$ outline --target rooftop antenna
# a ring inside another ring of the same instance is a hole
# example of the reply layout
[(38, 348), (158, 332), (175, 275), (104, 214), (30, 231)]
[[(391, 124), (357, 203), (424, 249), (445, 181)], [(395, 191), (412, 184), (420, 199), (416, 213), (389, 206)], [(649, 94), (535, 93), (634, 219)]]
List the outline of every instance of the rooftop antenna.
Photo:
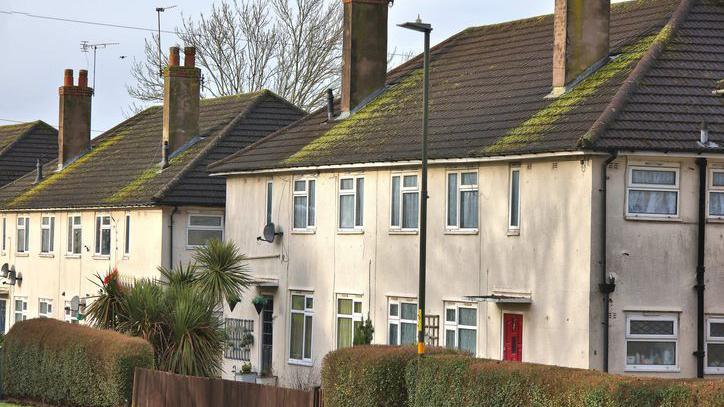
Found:
[(96, 55), (99, 48), (103, 49), (109, 46), (115, 45), (119, 45), (119, 43), (96, 43), (92, 44), (87, 41), (81, 41), (81, 51), (88, 53), (92, 48), (93, 52), (93, 81), (92, 83), (93, 93), (95, 93), (96, 85)]
[(155, 9), (157, 13), (158, 31), (158, 53), (159, 73), (159, 77), (163, 77), (162, 55), (161, 36), (161, 13), (173, 8), (177, 7), (175, 4), (170, 6), (162, 7), (158, 7)]

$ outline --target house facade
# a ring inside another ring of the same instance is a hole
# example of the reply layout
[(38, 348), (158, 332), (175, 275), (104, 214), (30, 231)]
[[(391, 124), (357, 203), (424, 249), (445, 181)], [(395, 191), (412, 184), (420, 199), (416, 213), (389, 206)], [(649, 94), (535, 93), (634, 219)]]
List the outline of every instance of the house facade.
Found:
[(169, 65), (165, 70), (165, 94), (163, 106), (150, 107), (95, 138), (90, 140), (90, 105), (92, 89), (87, 86), (87, 73), (81, 70), (78, 83), (74, 84), (72, 70), (66, 70), (64, 85), (60, 89), (60, 128), (57, 158), (46, 162), (42, 167), (0, 189), (0, 231), (2, 238), (0, 261), (9, 272), (5, 281), (10, 283), (4, 296), (0, 295), (0, 307), (5, 306), (6, 330), (15, 321), (39, 317), (49, 317), (75, 322), (98, 292), (96, 275), (104, 275), (116, 267), (124, 278), (158, 277), (157, 267), (189, 261), (195, 248), (212, 238), (224, 239), (225, 209), (225, 185), (223, 180), (209, 179), (207, 165), (300, 118), (304, 112), (269, 91), (202, 100), (199, 91), (200, 70), (194, 66), (195, 49), (186, 47), (184, 66), (179, 65), (179, 47), (172, 47)]
[[(464, 30), (431, 49), (428, 224), (425, 335), (428, 344), (461, 349), (480, 357), (604, 370), (615, 373), (683, 377), (724, 374), (724, 270), (720, 243), (724, 170), (724, 105), (716, 93), (717, 81), (724, 76), (724, 54), (705, 39), (724, 37), (724, 8), (720, 2), (657, 0), (610, 5), (608, 1), (578, 2), (560, 0), (554, 15)], [(375, 328), (373, 343), (398, 345), (416, 342), (419, 232), (422, 57), (417, 57), (378, 80), (373, 48), (386, 47), (386, 23), (371, 33), (355, 26), (356, 12), (386, 20), (388, 2), (346, 1), (343, 84), (366, 84), (366, 90), (343, 85), (339, 101), (211, 166), (213, 174), (227, 178), (227, 213), (245, 213), (244, 217), (226, 219), (226, 237), (235, 241), (246, 254), (260, 284), (246, 297), (258, 295), (268, 299), (259, 313), (248, 300), (225, 312), (252, 327), (255, 343), (224, 363), (229, 378), (246, 359), (258, 370), (289, 386), (316, 381), (324, 354), (353, 343), (355, 327), (369, 317)], [(366, 56), (374, 63), (360, 68)], [(703, 62), (696, 52), (708, 54)]]

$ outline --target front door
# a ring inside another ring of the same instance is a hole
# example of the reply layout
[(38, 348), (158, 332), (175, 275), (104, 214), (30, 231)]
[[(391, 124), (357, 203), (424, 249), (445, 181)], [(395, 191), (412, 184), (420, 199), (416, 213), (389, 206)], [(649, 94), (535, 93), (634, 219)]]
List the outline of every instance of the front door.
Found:
[(262, 375), (267, 375), (271, 374), (272, 362), (273, 323), (273, 297), (269, 296), (265, 296), (266, 302), (262, 310), (261, 315), (262, 332), (261, 339), (261, 348), (262, 354), (261, 371)]
[(504, 314), (503, 341), (503, 360), (510, 361), (522, 361), (522, 334), (523, 316), (519, 314)]

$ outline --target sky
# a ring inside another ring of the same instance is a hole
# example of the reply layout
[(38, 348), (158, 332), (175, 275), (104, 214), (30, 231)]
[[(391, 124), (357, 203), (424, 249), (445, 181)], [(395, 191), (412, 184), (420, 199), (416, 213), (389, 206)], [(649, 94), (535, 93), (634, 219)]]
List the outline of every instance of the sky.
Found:
[[(92, 43), (119, 43), (97, 50), (95, 93), (92, 108), (92, 137), (122, 121), (127, 116), (132, 99), (128, 96), (126, 85), (132, 83), (130, 71), (133, 59), (143, 59), (144, 38), (150, 38), (150, 31), (76, 23), (33, 17), (21, 13), (47, 17), (88, 21), (152, 29), (157, 27), (156, 7), (177, 6), (162, 13), (161, 29), (174, 31), (184, 17), (193, 17), (211, 10), (212, 0), (102, 0), (0, 0), (0, 52), (3, 56), (0, 71), (0, 125), (39, 119), (57, 127), (58, 119), (58, 88), (62, 83), (64, 68), (78, 69), (89, 69), (89, 81), (93, 81), (93, 54), (81, 52), (81, 41)], [(399, 52), (420, 52), (422, 48), (422, 35), (399, 28), (396, 24), (413, 20), (419, 15), (423, 21), (433, 24), (432, 43), (435, 44), (468, 27), (508, 21), (552, 12), (555, 0), (396, 0), (389, 11), (389, 51), (395, 49)], [(179, 43), (173, 34), (162, 34), (163, 48)]]

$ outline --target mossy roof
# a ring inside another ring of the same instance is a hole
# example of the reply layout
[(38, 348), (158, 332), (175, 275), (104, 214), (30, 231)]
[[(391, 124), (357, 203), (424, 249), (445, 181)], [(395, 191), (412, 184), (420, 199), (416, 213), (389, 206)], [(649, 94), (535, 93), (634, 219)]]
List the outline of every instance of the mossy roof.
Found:
[(35, 169), (37, 160), (47, 160), (57, 155), (57, 130), (43, 121), (31, 122), (0, 126), (0, 187), (9, 183)]
[[(593, 137), (588, 132), (610, 105), (616, 95), (652, 48), (672, 38), (662, 55), (661, 65), (675, 64), (675, 76), (668, 78), (654, 65), (655, 80), (662, 84), (658, 95), (632, 96), (625, 103), (635, 102), (638, 109), (646, 109), (650, 100), (664, 104), (670, 96), (682, 91), (693, 100), (680, 108), (703, 113), (691, 117), (685, 124), (659, 118), (657, 123), (646, 123), (658, 130), (668, 125), (696, 133), (681, 148), (693, 145), (698, 137), (697, 126), (705, 114), (714, 122), (724, 120), (720, 102), (717, 109), (712, 106), (714, 80), (724, 77), (724, 32), (724, 5), (713, 0), (694, 0), (695, 5), (680, 34), (671, 34), (671, 22), (681, 4), (681, 0), (640, 0), (612, 5), (610, 48), (614, 58), (561, 97), (547, 98), (552, 89), (553, 17), (549, 15), (492, 25), (469, 28), (449, 38), (433, 48), (431, 54), (429, 157), (433, 159), (471, 158), (486, 156), (568, 151), (615, 147), (606, 143), (607, 135)], [(420, 155), (422, 84), (421, 56), (388, 73), (385, 91), (348, 118), (327, 123), (326, 108), (313, 113), (303, 120), (268, 137), (238, 153), (212, 165), (212, 172), (227, 172), (418, 160)], [(713, 135), (724, 137), (715, 123)], [(627, 134), (627, 138), (635, 141), (639, 135)], [(688, 43), (678, 43), (684, 37), (692, 38)], [(669, 135), (658, 135), (657, 140), (665, 140)], [(671, 62), (669, 55), (682, 58)]]
[(44, 179), (35, 185), (35, 171), (0, 189), (0, 210), (146, 206), (153, 205), (182, 205), (223, 206), (225, 202), (225, 181), (217, 177), (209, 177), (207, 165), (245, 147), (278, 129), (302, 117), (302, 111), (269, 91), (202, 100), (200, 110), (200, 132), (194, 144), (172, 155), (168, 168), (161, 168), (162, 122), (162, 106), (151, 107), (126, 120), (93, 140), (90, 150), (58, 172), (55, 159), (44, 164)]

